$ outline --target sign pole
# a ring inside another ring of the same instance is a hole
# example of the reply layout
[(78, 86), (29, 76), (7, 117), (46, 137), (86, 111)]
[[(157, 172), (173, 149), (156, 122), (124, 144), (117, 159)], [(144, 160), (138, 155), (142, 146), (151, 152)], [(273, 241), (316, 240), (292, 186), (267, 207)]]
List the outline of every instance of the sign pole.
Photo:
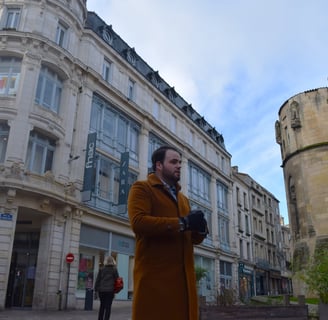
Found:
[(68, 253), (66, 256), (67, 268), (68, 266), (67, 279), (66, 294), (65, 305), (65, 309), (67, 309), (68, 301), (69, 282), (70, 272), (71, 263), (74, 261), (74, 255), (72, 253)]
[(65, 306), (65, 310), (67, 309), (68, 301), (68, 297), (69, 285), (70, 269), (70, 263), (68, 263), (68, 270), (67, 279), (66, 294)]

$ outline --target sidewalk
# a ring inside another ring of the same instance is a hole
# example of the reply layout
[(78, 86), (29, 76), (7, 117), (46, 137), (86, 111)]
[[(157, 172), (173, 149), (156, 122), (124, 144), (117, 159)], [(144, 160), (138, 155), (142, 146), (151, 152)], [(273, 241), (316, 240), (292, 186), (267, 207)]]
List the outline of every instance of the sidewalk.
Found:
[[(72, 310), (50, 311), (39, 311), (28, 309), (8, 309), (1, 311), (0, 309), (0, 320), (21, 320), (25, 319), (32, 320), (59, 320), (96, 320), (98, 313), (98, 305), (96, 304), (92, 311), (78, 310)], [(112, 307), (111, 319), (116, 320), (131, 320), (131, 311), (132, 301), (120, 301), (114, 300)]]

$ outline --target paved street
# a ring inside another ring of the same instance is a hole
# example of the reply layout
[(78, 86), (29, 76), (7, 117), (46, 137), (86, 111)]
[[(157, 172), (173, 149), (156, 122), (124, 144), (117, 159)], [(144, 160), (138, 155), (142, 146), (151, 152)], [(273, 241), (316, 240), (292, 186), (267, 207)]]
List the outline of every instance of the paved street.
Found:
[[(26, 319), (31, 320), (71, 320), (96, 320), (98, 312), (98, 304), (96, 303), (92, 311), (78, 310), (44, 311), (38, 311), (27, 309), (24, 310), (12, 309), (0, 311), (0, 320), (22, 320)], [(114, 301), (112, 308), (111, 320), (131, 320), (131, 301)]]

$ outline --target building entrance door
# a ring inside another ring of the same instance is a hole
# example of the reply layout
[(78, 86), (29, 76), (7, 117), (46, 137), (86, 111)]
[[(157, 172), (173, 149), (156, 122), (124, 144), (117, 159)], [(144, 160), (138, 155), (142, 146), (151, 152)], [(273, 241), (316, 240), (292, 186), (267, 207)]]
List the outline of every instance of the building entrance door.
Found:
[(15, 235), (13, 251), (11, 261), (10, 273), (9, 278), (6, 299), (6, 307), (32, 307), (34, 287), (35, 276), (37, 265), (37, 258), (39, 243), (39, 232), (16, 232)]

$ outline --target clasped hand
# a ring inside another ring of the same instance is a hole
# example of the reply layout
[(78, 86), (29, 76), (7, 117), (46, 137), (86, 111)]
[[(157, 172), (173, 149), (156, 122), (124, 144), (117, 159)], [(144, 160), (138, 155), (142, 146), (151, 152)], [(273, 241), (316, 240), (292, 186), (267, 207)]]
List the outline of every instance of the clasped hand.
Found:
[(195, 231), (201, 233), (207, 233), (208, 231), (207, 227), (207, 223), (204, 217), (204, 213), (200, 210), (191, 210), (187, 217), (183, 217), (181, 218), (184, 224), (185, 228), (185, 230)]

